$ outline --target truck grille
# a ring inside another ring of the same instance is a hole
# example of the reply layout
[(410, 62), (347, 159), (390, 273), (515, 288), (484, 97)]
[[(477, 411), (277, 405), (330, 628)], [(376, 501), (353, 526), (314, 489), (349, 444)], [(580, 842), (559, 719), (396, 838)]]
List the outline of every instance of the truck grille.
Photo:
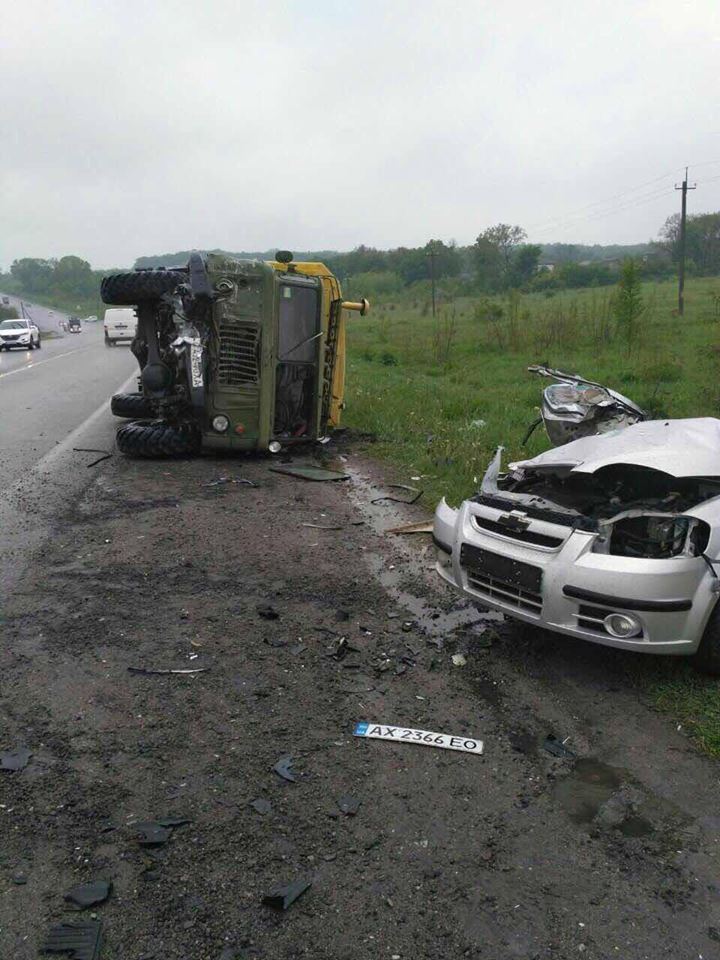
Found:
[(489, 598), (505, 604), (514, 606), (524, 611), (540, 615), (542, 608), (542, 599), (541, 595), (508, 582), (494, 578), (489, 575), (474, 571), (468, 571), (468, 583), (475, 590)]
[(220, 327), (218, 366), (218, 383), (225, 386), (236, 386), (248, 384), (257, 384), (259, 380), (258, 362), (260, 331), (255, 325), (233, 323), (224, 318)]

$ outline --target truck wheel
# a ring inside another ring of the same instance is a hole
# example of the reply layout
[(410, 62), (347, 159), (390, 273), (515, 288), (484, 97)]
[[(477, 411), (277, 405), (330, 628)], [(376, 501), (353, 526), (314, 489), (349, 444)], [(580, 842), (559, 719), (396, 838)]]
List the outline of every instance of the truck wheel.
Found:
[(715, 676), (720, 676), (720, 602), (718, 602), (708, 621), (696, 653), (692, 658), (693, 666), (705, 673)]
[(129, 394), (118, 394), (113, 396), (111, 400), (111, 411), (115, 416), (127, 418), (134, 420), (146, 418), (151, 419), (156, 415), (156, 411), (151, 401), (140, 393), (133, 393)]
[(101, 297), (104, 303), (111, 305), (120, 305), (131, 306), (142, 302), (158, 300), (163, 294), (170, 293), (181, 283), (187, 281), (187, 273), (181, 270), (150, 270), (116, 274), (103, 278), (101, 285)]
[(198, 429), (192, 426), (177, 427), (160, 420), (139, 420), (123, 424), (118, 429), (116, 435), (118, 450), (131, 457), (140, 457), (151, 458), (183, 456), (199, 452), (201, 443), (200, 433)]

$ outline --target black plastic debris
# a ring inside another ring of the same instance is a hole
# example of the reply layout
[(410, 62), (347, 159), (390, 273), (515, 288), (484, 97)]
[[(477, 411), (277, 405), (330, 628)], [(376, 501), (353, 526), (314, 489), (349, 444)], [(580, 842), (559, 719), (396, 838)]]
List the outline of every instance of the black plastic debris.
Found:
[(297, 782), (297, 779), (292, 770), (293, 757), (289, 755), (281, 758), (278, 761), (272, 768), (274, 772), (287, 781), (292, 782)]
[(258, 798), (254, 800), (250, 804), (259, 814), (265, 815), (272, 812), (272, 806), (270, 802), (263, 798)]
[(20, 771), (26, 767), (32, 754), (32, 752), (26, 748), (23, 747), (0, 754), (0, 769), (10, 771)]
[(95, 960), (99, 957), (102, 943), (100, 921), (88, 921), (80, 923), (62, 923), (51, 927), (41, 948), (41, 952), (69, 954), (73, 960)]
[(298, 655), (302, 653), (307, 649), (305, 643), (299, 642), (290, 648), (290, 653), (294, 655)]
[(107, 881), (98, 881), (89, 883), (78, 885), (70, 889), (64, 896), (64, 900), (81, 909), (94, 906), (103, 902), (108, 899), (112, 889), (112, 884)]
[(555, 757), (566, 759), (575, 759), (576, 755), (573, 751), (566, 747), (563, 742), (557, 739), (553, 734), (549, 734), (546, 738), (543, 744), (543, 749)]
[(138, 843), (142, 846), (153, 846), (165, 844), (170, 838), (172, 833), (172, 828), (164, 825), (158, 821), (137, 822), (132, 826), (136, 832), (136, 836)]
[(156, 822), (167, 828), (175, 828), (192, 823), (192, 820), (188, 818), (179, 818), (167, 817), (165, 818), (159, 818)]
[(287, 910), (291, 904), (301, 896), (312, 884), (312, 880), (299, 880), (285, 886), (276, 888), (263, 897), (263, 904), (278, 910)]
[(279, 614), (275, 609), (275, 608), (268, 604), (262, 604), (257, 606), (257, 612), (260, 617), (267, 620), (275, 620), (279, 619)]
[(12, 876), (11, 880), (13, 884), (18, 885), (23, 885), (27, 884), (27, 876), (23, 873), (17, 873)]
[(361, 804), (361, 800), (349, 795), (344, 795), (337, 800), (337, 804), (341, 812), (347, 816), (354, 816), (358, 811)]

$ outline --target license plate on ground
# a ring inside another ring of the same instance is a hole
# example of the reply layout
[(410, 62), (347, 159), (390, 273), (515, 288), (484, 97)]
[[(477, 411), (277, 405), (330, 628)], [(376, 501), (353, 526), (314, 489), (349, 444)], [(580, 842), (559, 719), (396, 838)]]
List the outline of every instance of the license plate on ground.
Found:
[(463, 543), (461, 548), (460, 561), (462, 566), (468, 569), (527, 591), (537, 593), (541, 591), (542, 569), (477, 547), (471, 544)]
[(483, 741), (462, 735), (458, 736), (371, 722), (359, 722), (355, 725), (354, 736), (361, 737), (388, 740), (400, 743), (409, 743), (478, 754), (483, 754)]

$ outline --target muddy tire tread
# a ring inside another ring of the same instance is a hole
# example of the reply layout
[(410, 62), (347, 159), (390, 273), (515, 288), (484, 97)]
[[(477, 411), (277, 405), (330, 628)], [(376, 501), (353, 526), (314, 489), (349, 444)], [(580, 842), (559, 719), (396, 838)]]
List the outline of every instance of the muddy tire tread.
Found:
[(198, 453), (200, 449), (200, 432), (191, 426), (178, 427), (161, 420), (139, 420), (122, 424), (117, 431), (116, 437), (118, 449), (127, 456), (138, 458), (168, 458), (185, 456)]

